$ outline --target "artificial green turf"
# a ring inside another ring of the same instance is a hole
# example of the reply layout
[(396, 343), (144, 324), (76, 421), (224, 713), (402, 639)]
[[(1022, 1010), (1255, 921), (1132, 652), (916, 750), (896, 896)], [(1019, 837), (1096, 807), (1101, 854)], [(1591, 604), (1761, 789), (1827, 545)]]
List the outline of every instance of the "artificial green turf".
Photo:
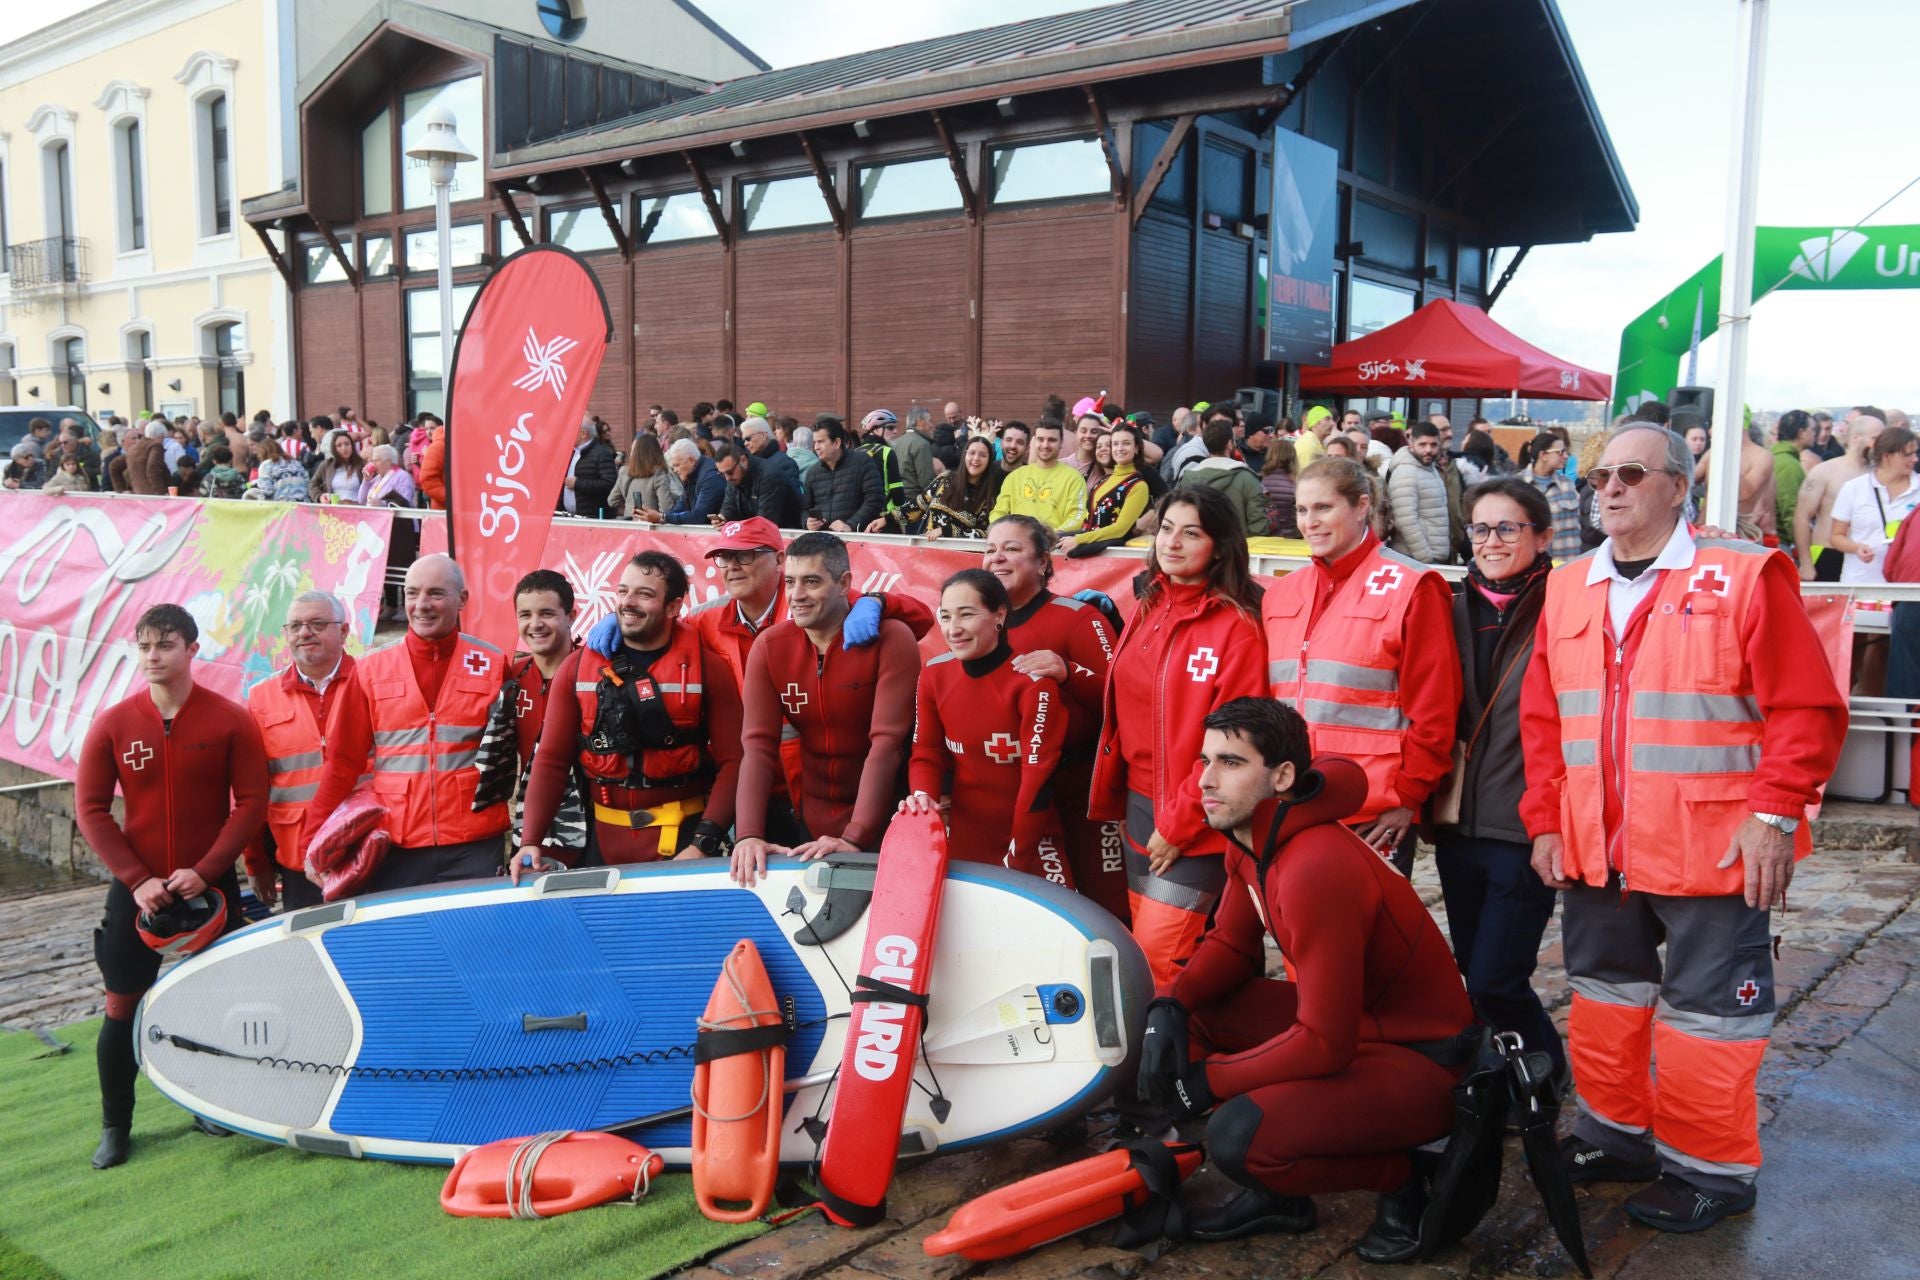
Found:
[(118, 1169), (96, 1172), (88, 1164), (99, 1128), (94, 1052), (98, 1021), (73, 1026), (56, 1033), (74, 1049), (55, 1057), (30, 1034), (0, 1034), (0, 1166), (8, 1175), (0, 1203), (0, 1277), (217, 1280), (226, 1277), (537, 1277), (619, 1276), (624, 1280), (660, 1275), (765, 1228), (710, 1223), (697, 1212), (685, 1174), (666, 1175), (639, 1206), (617, 1203), (539, 1222), (451, 1218), (437, 1204), (446, 1168), (308, 1155), (241, 1136), (216, 1139), (191, 1131), (192, 1118), (140, 1080), (131, 1161)]

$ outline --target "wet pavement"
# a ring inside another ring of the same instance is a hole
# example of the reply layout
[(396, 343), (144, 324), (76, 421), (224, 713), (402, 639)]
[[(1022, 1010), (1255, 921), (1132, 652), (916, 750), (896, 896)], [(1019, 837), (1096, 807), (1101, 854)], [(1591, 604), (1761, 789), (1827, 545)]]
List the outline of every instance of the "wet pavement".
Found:
[[(1618, 1204), (1633, 1187), (1582, 1189), (1578, 1201), (1597, 1275), (1628, 1280), (1837, 1275), (1859, 1280), (1920, 1275), (1920, 1013), (1920, 829), (1912, 809), (1835, 805), (1816, 826), (1817, 853), (1800, 867), (1787, 910), (1774, 917), (1782, 942), (1775, 983), (1781, 1010), (1760, 1079), (1762, 1138), (1768, 1155), (1756, 1213), (1698, 1236), (1670, 1237), (1627, 1223)], [(973, 1276), (1026, 1280), (1199, 1280), (1203, 1277), (1555, 1277), (1577, 1275), (1553, 1238), (1512, 1143), (1502, 1199), (1472, 1235), (1425, 1265), (1388, 1268), (1359, 1263), (1351, 1248), (1372, 1217), (1371, 1195), (1320, 1196), (1318, 1230), (1299, 1237), (1263, 1237), (1222, 1245), (1179, 1243), (1146, 1254), (1109, 1249), (1101, 1228), (999, 1264), (928, 1258), (919, 1245), (959, 1204), (989, 1189), (1085, 1154), (1026, 1139), (985, 1151), (944, 1156), (899, 1173), (884, 1224), (860, 1232), (833, 1228), (811, 1215), (706, 1260), (687, 1280), (949, 1280)], [(97, 884), (78, 889), (0, 865), (0, 1022), (15, 1027), (51, 1027), (98, 1014), (101, 1002), (89, 944), (103, 889)], [(1564, 1030), (1568, 1001), (1556, 918), (1544, 942), (1536, 984)], [(1206, 1169), (1188, 1184), (1192, 1199), (1206, 1204), (1231, 1193), (1219, 1176)], [(1415, 881), (1436, 916), (1444, 915), (1430, 857), (1421, 858)]]

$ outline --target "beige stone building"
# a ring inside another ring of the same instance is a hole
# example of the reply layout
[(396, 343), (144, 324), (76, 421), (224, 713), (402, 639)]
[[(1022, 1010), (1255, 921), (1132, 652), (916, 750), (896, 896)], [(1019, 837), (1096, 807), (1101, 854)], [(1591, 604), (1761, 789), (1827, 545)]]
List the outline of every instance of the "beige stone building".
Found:
[[(397, 0), (109, 0), (0, 48), (0, 404), (74, 405), (130, 417), (145, 409), (210, 416), (223, 411), (310, 415), (338, 407), (295, 403), (298, 373), (290, 331), (289, 276), (302, 266), (278, 231), (256, 232), (241, 215), (241, 199), (289, 187), (300, 168), (302, 83), (398, 17), (418, 27), (449, 21), (517, 45), (566, 49), (614, 64), (645, 63), (701, 88), (765, 66), (686, 0), (443, 0), (425, 5)], [(491, 124), (477, 118), (461, 126), (481, 141)]]

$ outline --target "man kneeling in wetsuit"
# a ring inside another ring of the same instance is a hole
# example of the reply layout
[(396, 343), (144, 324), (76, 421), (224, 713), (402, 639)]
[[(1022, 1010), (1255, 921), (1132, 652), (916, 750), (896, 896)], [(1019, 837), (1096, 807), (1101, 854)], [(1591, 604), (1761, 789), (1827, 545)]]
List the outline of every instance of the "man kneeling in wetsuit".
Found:
[[(1204, 1141), (1215, 1166), (1246, 1189), (1218, 1210), (1189, 1213), (1190, 1234), (1202, 1239), (1230, 1239), (1260, 1231), (1307, 1231), (1316, 1223), (1311, 1194), (1366, 1189), (1381, 1193), (1375, 1222), (1356, 1250), (1367, 1261), (1394, 1262), (1414, 1257), (1427, 1186), (1410, 1150), (1449, 1133), (1457, 1068), (1441, 1065), (1475, 1016), (1444, 939), (1407, 879), (1340, 823), (1366, 800), (1366, 774), (1341, 756), (1310, 762), (1307, 729), (1296, 711), (1272, 700), (1240, 697), (1206, 717), (1200, 792), (1208, 823), (1231, 838), (1224, 862), (1229, 886), (1194, 957), (1150, 1006), (1140, 1076), (1142, 1094), (1182, 1119), (1212, 1110)], [(1289, 980), (1266, 979), (1263, 932), (1271, 930), (1285, 959)]]

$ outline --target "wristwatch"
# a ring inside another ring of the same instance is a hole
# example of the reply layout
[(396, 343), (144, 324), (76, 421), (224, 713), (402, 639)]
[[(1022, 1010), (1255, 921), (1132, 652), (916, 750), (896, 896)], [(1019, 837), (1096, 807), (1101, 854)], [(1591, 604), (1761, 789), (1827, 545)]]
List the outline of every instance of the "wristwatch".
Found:
[(1766, 825), (1773, 828), (1785, 835), (1792, 836), (1800, 824), (1800, 819), (1780, 815), (1755, 812), (1754, 817)]

